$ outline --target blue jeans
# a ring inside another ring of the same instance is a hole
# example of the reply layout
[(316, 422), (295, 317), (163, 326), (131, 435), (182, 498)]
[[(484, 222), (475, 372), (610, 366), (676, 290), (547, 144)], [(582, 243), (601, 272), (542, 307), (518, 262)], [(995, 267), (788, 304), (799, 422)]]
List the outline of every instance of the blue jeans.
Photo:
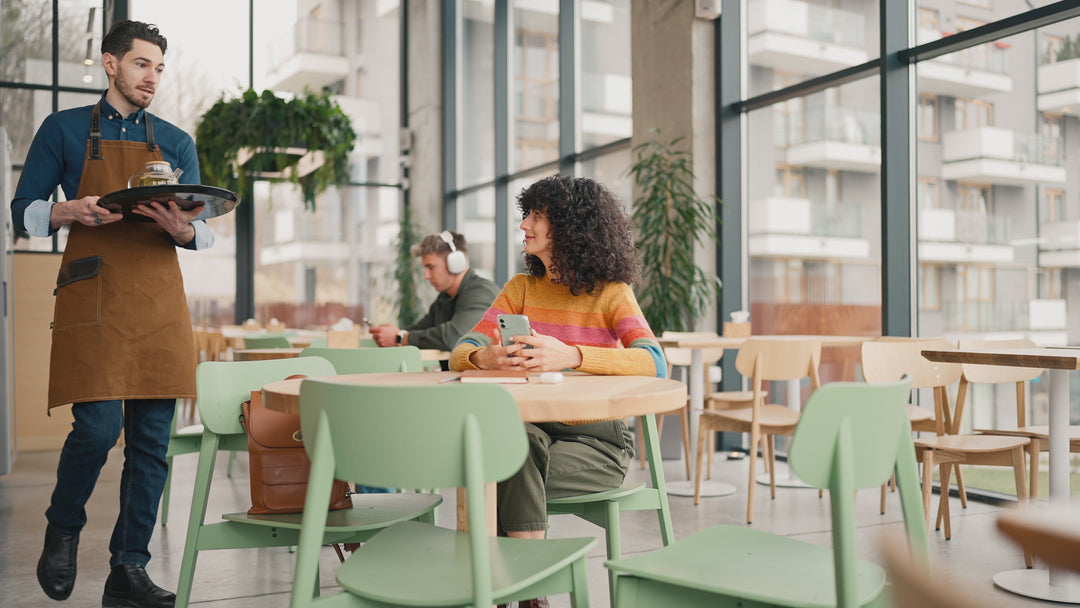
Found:
[(74, 421), (61, 453), (57, 471), (57, 482), (51, 497), (51, 503), (45, 514), (50, 525), (64, 535), (79, 533), (87, 522), (85, 505), (93, 491), (111, 448), (116, 445), (121, 429), (125, 432), (124, 462), (120, 486), (119, 511), (110, 542), (110, 567), (124, 563), (146, 565), (150, 558), (149, 544), (157, 519), (157, 512), (168, 470), (166, 458), (176, 399), (154, 399), (150, 400), (117, 400), (79, 403), (72, 406)]

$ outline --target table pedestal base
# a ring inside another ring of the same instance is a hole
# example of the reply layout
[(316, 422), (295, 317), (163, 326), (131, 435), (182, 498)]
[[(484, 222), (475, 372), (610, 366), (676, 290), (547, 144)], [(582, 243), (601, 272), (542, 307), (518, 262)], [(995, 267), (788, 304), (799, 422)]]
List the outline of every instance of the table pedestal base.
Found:
[[(730, 495), (736, 493), (736, 486), (724, 482), (702, 479), (700, 497), (716, 497)], [(677, 496), (686, 496), (693, 497), (694, 493), (694, 482), (690, 480), (688, 481), (670, 481), (666, 482), (667, 494)]]
[(1075, 583), (1074, 577), (1068, 577), (1065, 585), (1050, 585), (1049, 571), (1045, 569), (1018, 569), (1000, 572), (993, 577), (994, 584), (1007, 591), (1020, 595), (1050, 601), (1075, 604), (1080, 603), (1080, 585), (1068, 583)]
[[(777, 487), (794, 488), (812, 488), (807, 484), (791, 472), (787, 464), (782, 462), (776, 462), (775, 482)], [(756, 476), (756, 483), (767, 486), (770, 484), (769, 473), (763, 473)]]

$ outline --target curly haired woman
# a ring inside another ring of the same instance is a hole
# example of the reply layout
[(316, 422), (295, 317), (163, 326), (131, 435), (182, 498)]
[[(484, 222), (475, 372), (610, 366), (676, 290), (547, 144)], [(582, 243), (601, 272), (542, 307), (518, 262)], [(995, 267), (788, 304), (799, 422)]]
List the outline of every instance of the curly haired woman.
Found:
[[(630, 287), (639, 274), (630, 220), (616, 196), (594, 180), (556, 175), (536, 181), (519, 195), (527, 274), (516, 275), (506, 285), (480, 322), (459, 340), (451, 356), (450, 369), (525, 369), (533, 372), (569, 370), (608, 375), (642, 375), (664, 377), (668, 366)], [(546, 499), (608, 490), (621, 486), (634, 453), (632, 436), (623, 419), (570, 424), (556, 423), (526, 424), (531, 449), (521, 471), (498, 485), (498, 519), (501, 532), (516, 538), (544, 538), (547, 527)], [(495, 319), (500, 314), (527, 314), (533, 335), (514, 337), (514, 344), (503, 347)], [(524, 606), (548, 606), (543, 597), (519, 605)]]

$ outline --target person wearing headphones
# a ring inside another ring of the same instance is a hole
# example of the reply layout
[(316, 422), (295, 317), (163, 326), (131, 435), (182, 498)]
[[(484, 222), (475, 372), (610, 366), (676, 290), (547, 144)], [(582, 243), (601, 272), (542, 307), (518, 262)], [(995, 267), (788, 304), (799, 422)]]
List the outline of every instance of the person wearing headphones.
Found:
[(463, 235), (448, 230), (427, 236), (413, 250), (413, 255), (421, 258), (425, 278), (439, 293), (425, 316), (411, 326), (401, 329), (392, 324), (385, 323), (372, 328), (372, 335), (379, 346), (413, 345), (423, 349), (452, 350), (460, 337), (479, 322), (500, 291), (493, 282), (480, 276), (470, 268), (467, 255), (468, 247)]

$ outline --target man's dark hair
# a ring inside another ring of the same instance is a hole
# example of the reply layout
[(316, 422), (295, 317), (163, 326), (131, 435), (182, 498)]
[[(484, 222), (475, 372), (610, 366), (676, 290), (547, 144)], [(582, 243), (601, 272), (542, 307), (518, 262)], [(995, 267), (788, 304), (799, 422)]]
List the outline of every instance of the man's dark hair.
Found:
[(526, 269), (532, 276), (543, 277), (547, 271), (551, 271), (555, 282), (568, 286), (574, 296), (592, 292), (606, 282), (619, 282), (632, 284), (637, 280), (639, 269), (630, 218), (623, 206), (615, 195), (593, 179), (568, 177), (556, 174), (539, 180), (523, 191), (518, 198), (518, 206), (524, 216), (534, 210), (546, 215), (551, 227), (550, 237), (552, 241), (552, 268), (546, 269), (539, 257), (525, 254)]
[(159, 46), (163, 55), (166, 51), (167, 45), (166, 38), (160, 34), (157, 26), (137, 21), (127, 20), (122, 20), (114, 23), (101, 42), (101, 52), (111, 54), (121, 59), (132, 48), (134, 39), (143, 40)]

